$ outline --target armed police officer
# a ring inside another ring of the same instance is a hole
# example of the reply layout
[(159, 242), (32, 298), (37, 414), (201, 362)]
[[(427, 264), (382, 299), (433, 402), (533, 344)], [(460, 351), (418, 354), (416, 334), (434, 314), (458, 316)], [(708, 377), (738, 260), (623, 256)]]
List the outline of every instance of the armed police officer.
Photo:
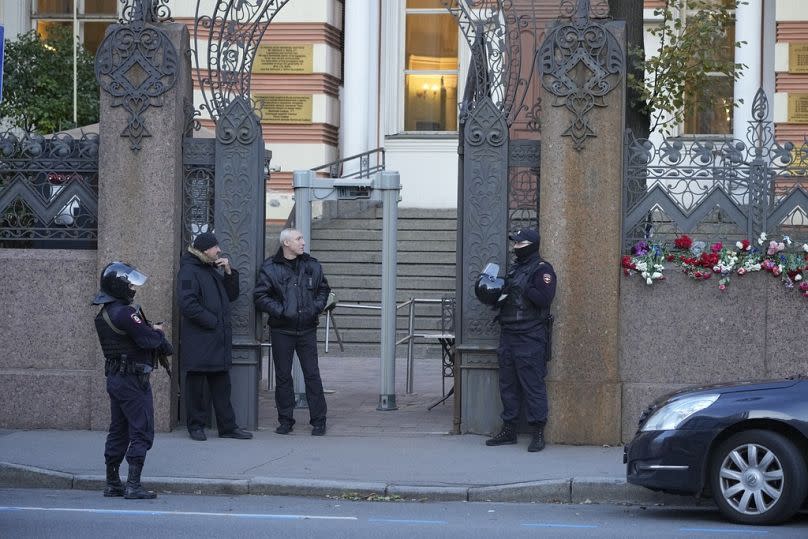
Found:
[[(150, 373), (156, 368), (156, 357), (173, 355), (173, 348), (166, 338), (161, 325), (149, 323), (140, 307), (132, 304), (136, 287), (145, 284), (147, 276), (123, 262), (115, 261), (105, 266), (100, 278), (100, 289), (92, 304), (102, 306), (94, 322), (104, 356), (107, 391), (110, 399), (111, 419), (105, 447), (106, 481), (104, 497), (121, 496), (127, 499), (151, 499), (156, 497), (156, 493), (144, 489), (141, 484), (141, 475), (147, 451), (152, 447), (154, 436), (154, 415), (152, 390), (149, 380)], [(126, 485), (121, 482), (119, 468), (125, 455), (129, 467)]]
[(525, 414), (532, 431), (532, 438), (527, 451), (534, 452), (542, 451), (545, 445), (543, 433), (547, 418), (548, 406), (545, 382), (546, 364), (549, 359), (549, 343), (552, 320), (550, 309), (556, 290), (556, 276), (552, 265), (539, 255), (539, 234), (535, 229), (523, 228), (508, 236), (512, 240), (515, 259), (500, 290), (485, 283), (498, 280), (482, 274), (475, 289), (479, 298), (484, 302), (495, 305), (499, 310), (498, 319), (501, 329), (498, 351), (500, 393), (503, 409), (501, 416), (503, 423), (501, 431), (485, 442), (487, 446), (496, 446), (517, 443), (517, 425), (522, 400), (525, 405)]

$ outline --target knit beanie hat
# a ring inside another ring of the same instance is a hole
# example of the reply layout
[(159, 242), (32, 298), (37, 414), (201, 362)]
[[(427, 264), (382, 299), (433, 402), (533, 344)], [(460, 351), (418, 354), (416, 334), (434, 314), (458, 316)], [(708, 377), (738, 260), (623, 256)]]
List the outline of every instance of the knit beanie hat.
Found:
[(197, 236), (193, 242), (193, 247), (200, 251), (204, 251), (218, 245), (218, 241), (214, 234), (210, 232), (203, 232)]

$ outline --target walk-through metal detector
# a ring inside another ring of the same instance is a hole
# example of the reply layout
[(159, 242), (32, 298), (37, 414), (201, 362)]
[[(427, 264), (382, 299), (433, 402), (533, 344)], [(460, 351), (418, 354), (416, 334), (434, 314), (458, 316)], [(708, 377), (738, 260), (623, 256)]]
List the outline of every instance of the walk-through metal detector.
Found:
[[(295, 227), (304, 237), (307, 253), (310, 249), (312, 210), (311, 205), (312, 200), (324, 201), (335, 200), (364, 200), (382, 202), (383, 214), (382, 273), (380, 382), (378, 411), (397, 410), (395, 391), (396, 272), (397, 264), (397, 206), (401, 187), (399, 173), (395, 171), (381, 171), (367, 178), (318, 178), (313, 170), (294, 171), (293, 182), (295, 201)], [(302, 371), (295, 357), (293, 376), (297, 407), (306, 407), (305, 388)]]

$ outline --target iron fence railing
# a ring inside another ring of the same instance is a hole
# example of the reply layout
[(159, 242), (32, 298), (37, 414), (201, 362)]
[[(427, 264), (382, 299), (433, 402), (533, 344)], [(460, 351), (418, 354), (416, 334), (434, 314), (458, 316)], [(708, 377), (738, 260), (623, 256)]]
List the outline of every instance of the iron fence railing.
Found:
[(47, 136), (35, 134), (22, 134), (9, 131), (0, 134), (0, 246), (23, 248), (95, 248), (97, 243), (98, 163), (99, 138), (97, 134), (83, 133), (79, 138), (63, 133)]
[(794, 241), (808, 241), (808, 138), (800, 145), (776, 142), (765, 93), (760, 89), (752, 106), (753, 118), (748, 122), (747, 141), (728, 138), (695, 139), (667, 138), (658, 145), (647, 139), (636, 139), (628, 131), (624, 147), (624, 191), (623, 248), (627, 251), (639, 240), (662, 242), (671, 241), (678, 235), (686, 234), (706, 240), (736, 241), (744, 239), (754, 240), (763, 232), (776, 236), (788, 235)]

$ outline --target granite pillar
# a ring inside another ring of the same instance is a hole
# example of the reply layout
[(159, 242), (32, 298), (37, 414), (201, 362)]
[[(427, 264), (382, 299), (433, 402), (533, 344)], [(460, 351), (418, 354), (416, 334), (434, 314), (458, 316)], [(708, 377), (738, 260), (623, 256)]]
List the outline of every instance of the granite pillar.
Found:
[[(169, 338), (177, 348), (178, 315), (174, 307), (174, 282), (181, 250), (182, 184), (182, 138), (186, 121), (184, 105), (191, 102), (192, 96), (188, 30), (185, 25), (172, 23), (111, 25), (104, 42), (120, 42), (133, 37), (134, 45), (127, 50), (101, 45), (97, 59), (96, 70), (101, 88), (100, 125), (97, 269), (99, 273), (112, 260), (122, 260), (137, 267), (150, 278), (138, 291), (135, 302), (143, 306), (146, 316), (153, 321), (163, 320)], [(177, 416), (177, 372), (171, 380), (161, 368), (152, 375), (156, 431), (170, 430)], [(109, 419), (109, 406), (103, 374), (103, 357), (96, 341), (97, 372), (93, 386), (91, 429), (106, 429)], [(151, 49), (156, 35), (158, 40), (157, 49)]]
[[(556, 318), (552, 354), (547, 381), (550, 406), (547, 436), (552, 443), (611, 444), (620, 442), (619, 301), (621, 238), (622, 149), (625, 99), (624, 22), (575, 17), (571, 20), (559, 20), (548, 28), (539, 59), (542, 77), (542, 146), (540, 198), (541, 254), (553, 264), (558, 278), (558, 287), (553, 309)], [(560, 41), (578, 33), (581, 38), (575, 53), (551, 43), (557, 28)], [(605, 29), (606, 37), (598, 50), (583, 37), (592, 26)], [(599, 78), (604, 84), (592, 83)]]

